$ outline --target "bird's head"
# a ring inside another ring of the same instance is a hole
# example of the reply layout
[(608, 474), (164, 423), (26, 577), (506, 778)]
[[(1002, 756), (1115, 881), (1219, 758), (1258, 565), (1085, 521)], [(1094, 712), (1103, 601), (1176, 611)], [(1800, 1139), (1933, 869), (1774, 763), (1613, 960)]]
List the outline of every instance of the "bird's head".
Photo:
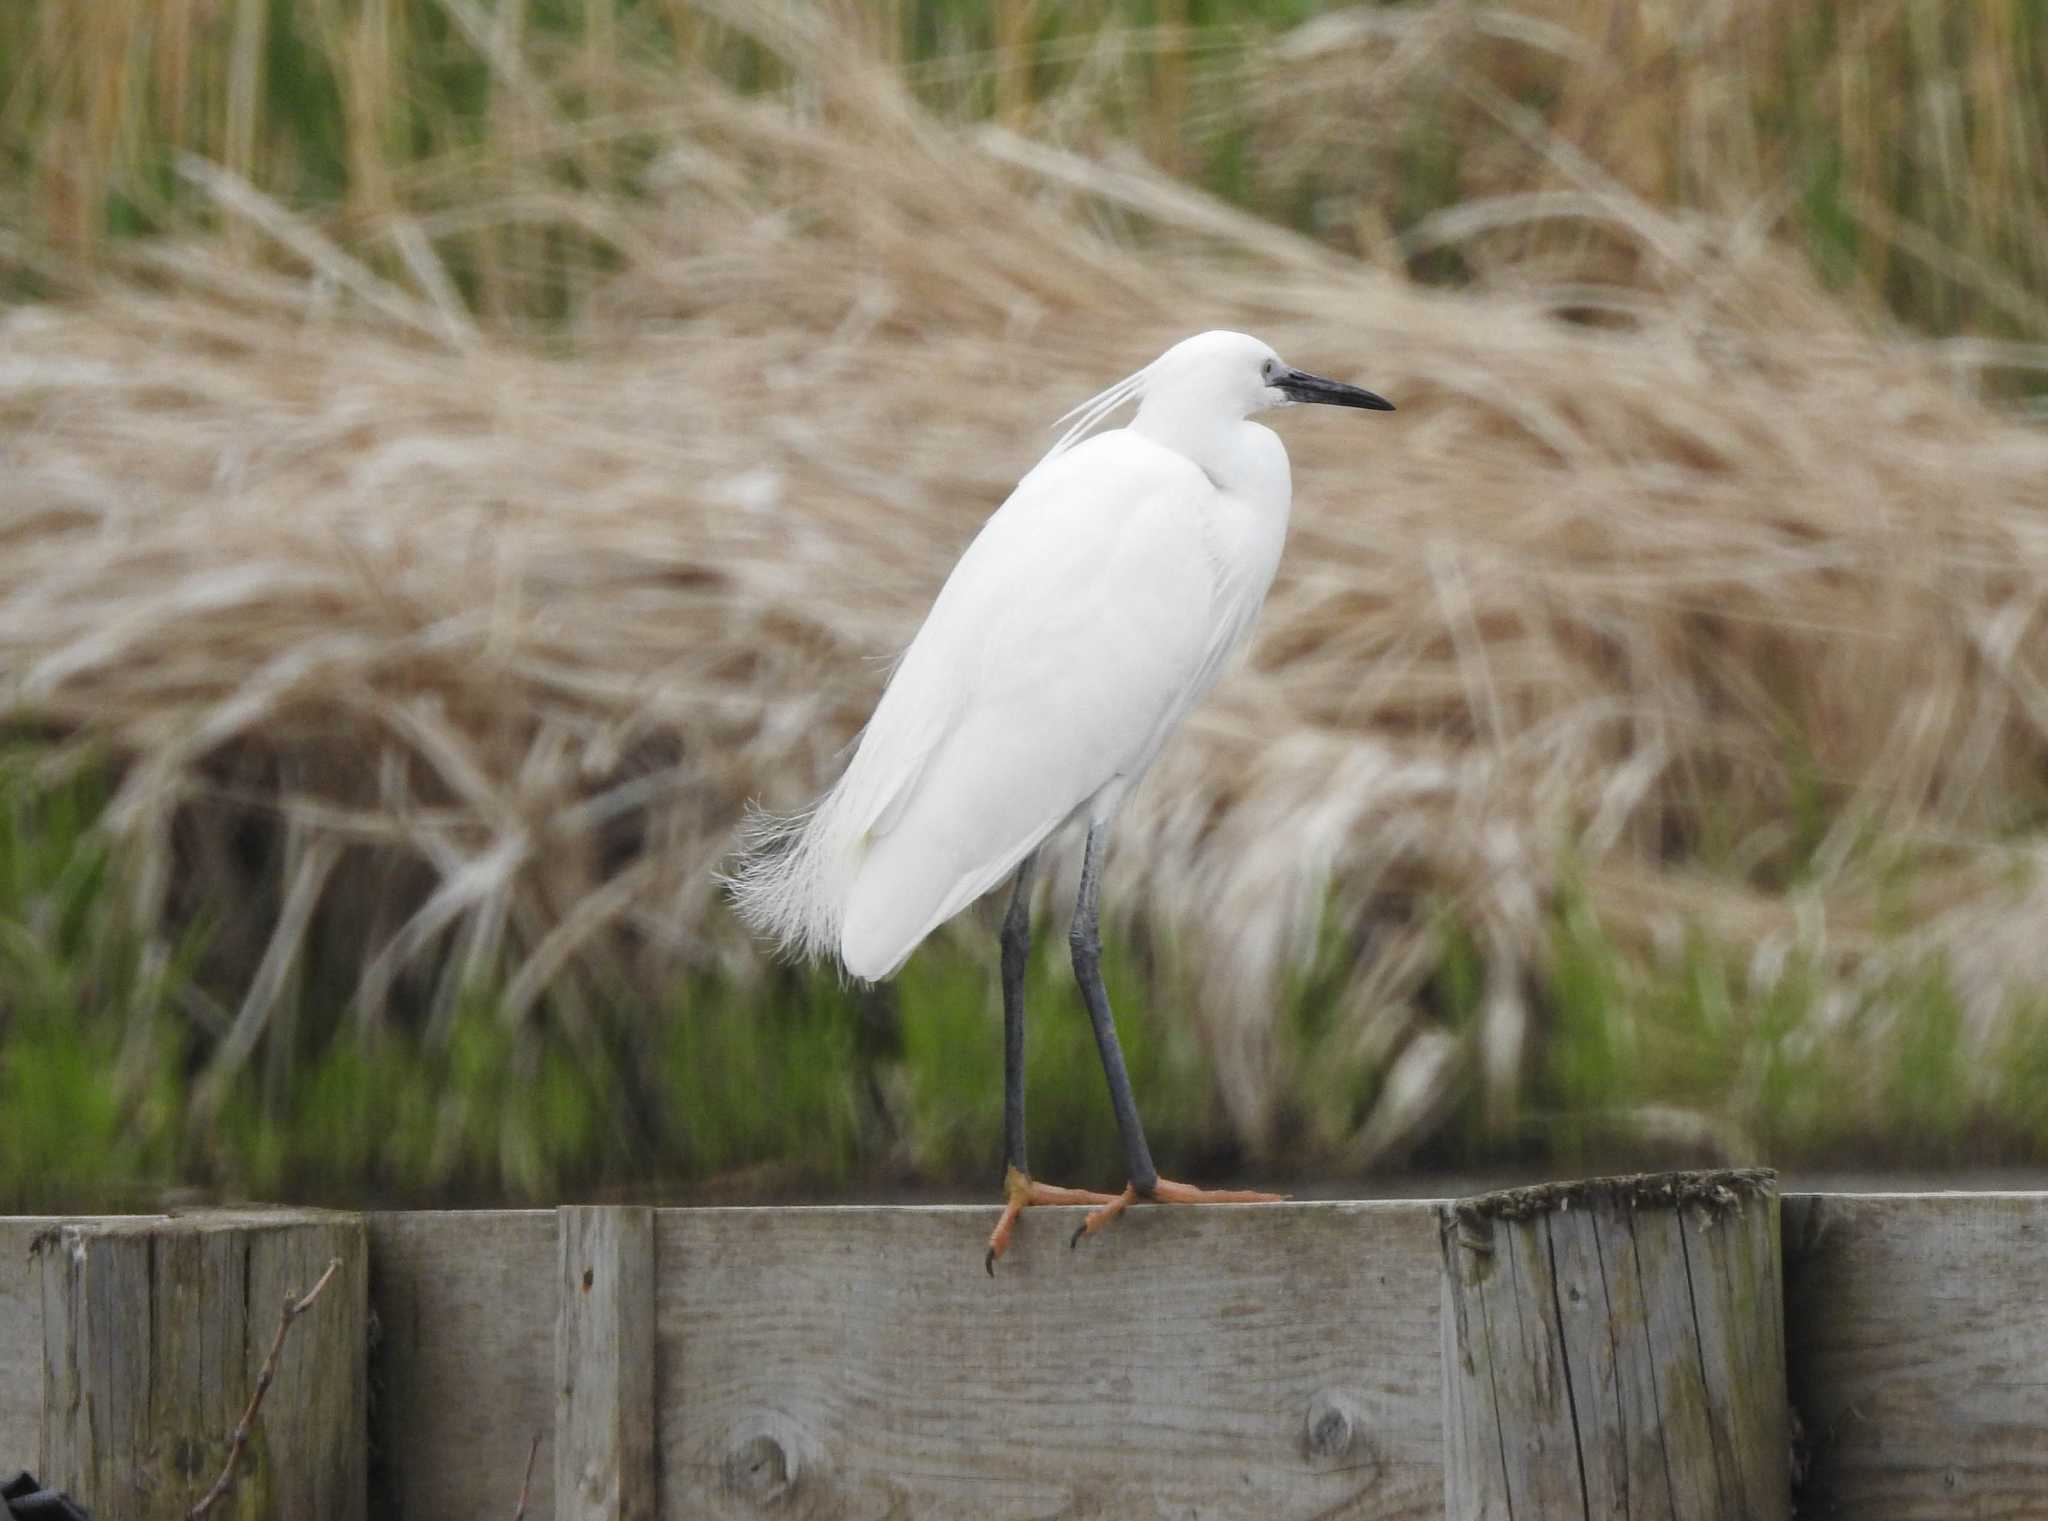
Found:
[(1325, 404), (1384, 411), (1394, 411), (1393, 403), (1368, 390), (1301, 371), (1285, 363), (1269, 345), (1246, 334), (1215, 329), (1190, 337), (1171, 347), (1143, 371), (1141, 408), (1199, 408), (1235, 421), (1272, 408), (1296, 404)]
[(1200, 435), (1276, 407), (1305, 403), (1318, 403), (1392, 412), (1393, 404), (1373, 392), (1301, 371), (1286, 364), (1269, 345), (1245, 334), (1214, 329), (1180, 341), (1147, 366), (1072, 409), (1058, 421), (1066, 429), (1046, 458), (1057, 458), (1122, 406), (1135, 399), (1139, 403), (1138, 418), (1169, 434)]

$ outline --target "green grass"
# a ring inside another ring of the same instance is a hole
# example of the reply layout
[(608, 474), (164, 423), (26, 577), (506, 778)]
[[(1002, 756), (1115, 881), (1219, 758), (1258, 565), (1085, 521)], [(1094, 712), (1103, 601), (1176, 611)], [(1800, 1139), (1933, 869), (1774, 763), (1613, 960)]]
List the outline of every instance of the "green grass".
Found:
[(1997, 1050), (1976, 1051), (1947, 962), (1934, 957), (1852, 987), (1796, 954), (1759, 985), (1742, 958), (1695, 931), (1666, 959), (1631, 957), (1604, 934), (1581, 894), (1567, 890), (1554, 917), (1546, 1002), (1551, 1012), (1531, 1108), (1539, 1113), (1541, 1151), (1568, 1163), (1613, 1154), (1616, 1146), (1640, 1143), (1644, 1107), (1683, 1110), (1698, 1119), (1709, 1142), (1734, 1161), (1926, 1165), (2040, 1164), (2048, 1151), (2048, 1114), (2039, 1079), (2048, 1069), (2048, 1030), (2037, 1017), (2012, 1018)]
[(35, 750), (0, 752), (0, 1193), (23, 1201), (112, 1196), (174, 1176), (179, 1122), (177, 1065), (182, 1054), (184, 1023), (173, 1007), (188, 971), (189, 953), (148, 947), (122, 913), (114, 854), (93, 827), (105, 803), (104, 787), (91, 770), (54, 780), (38, 773)]
[[(365, 1041), (328, 1006), (333, 996), (309, 981), (287, 1028), (330, 1032), (279, 1074), (249, 1062), (215, 1106), (199, 1102), (201, 1060), (212, 1038), (192, 1011), (213, 1006), (201, 987), (201, 935), (169, 955), (146, 944), (126, 910), (120, 849), (100, 827), (108, 788), (91, 767), (52, 780), (47, 751), (25, 746), (0, 761), (0, 1210), (145, 1204), (162, 1188), (188, 1185), (228, 1195), (358, 1200), (547, 1199), (567, 1189), (685, 1187), (738, 1176), (759, 1190), (818, 1189), (867, 1180), (997, 1180), (1001, 1164), (1001, 1021), (990, 946), (969, 935), (941, 935), (887, 991), (851, 987), (828, 972), (788, 969), (744, 987), (709, 972), (684, 980), (659, 1020), (612, 1010), (616, 1045), (574, 1049), (551, 1020), (510, 1028), (488, 991), (463, 998), (445, 1042), (393, 1031)], [(1111, 1184), (1120, 1170), (1120, 1152), (1087, 1022), (1066, 972), (1064, 936), (1047, 936), (1030, 968), (1029, 1104), (1040, 1170)], [(1216, 1147), (1208, 1078), (1191, 1032), (1150, 1003), (1132, 950), (1112, 944), (1105, 969), (1154, 1142), (1166, 1155)]]
[(692, 1174), (702, 1176), (767, 1165), (817, 1181), (841, 1182), (869, 1149), (874, 1126), (867, 1071), (884, 1052), (874, 1049), (872, 1007), (858, 992), (821, 971), (785, 971), (775, 980), (772, 1000), (708, 979), (680, 991), (664, 1027), (667, 1037), (662, 1071), (675, 1151)]
[[(1002, 1028), (993, 943), (982, 950), (954, 937), (914, 958), (894, 984), (902, 1047), (908, 1161), (921, 1176), (967, 1178), (998, 1171), (1002, 1152)], [(1026, 1102), (1029, 1161), (1035, 1171), (1052, 1180), (1077, 1179), (1075, 1186), (1108, 1186), (1121, 1170), (1121, 1150), (1090, 1025), (1069, 971), (1065, 937), (1042, 928), (1027, 971)], [(1175, 1018), (1171, 997), (1145, 977), (1135, 947), (1114, 937), (1104, 947), (1103, 976), (1119, 1022), (1120, 1040), (1151, 1144), (1159, 1155), (1178, 1156), (1215, 1146), (1220, 1119), (1210, 1110), (1210, 1078), (1190, 1030)]]
[[(1001, 1155), (1001, 1030), (991, 937), (963, 928), (937, 937), (888, 989), (857, 989), (824, 972), (782, 969), (766, 987), (692, 976), (652, 1030), (657, 1049), (574, 1050), (548, 1021), (512, 1029), (487, 993), (464, 999), (445, 1045), (395, 1033), (366, 1044), (346, 1025), (305, 1017), (296, 1026), (335, 1032), (276, 1079), (250, 1063), (212, 1114), (191, 1101), (206, 1033), (195, 1018), (200, 938), (165, 953), (129, 927), (120, 850), (98, 826), (108, 789), (92, 768), (51, 775), (46, 751), (23, 746), (0, 765), (0, 1209), (137, 1207), (178, 1185), (220, 1195), (379, 1203), (549, 1199), (603, 1189), (750, 1197), (924, 1183), (993, 1188)], [(1878, 982), (1823, 1020), (1823, 990), (1841, 987), (1795, 956), (1759, 988), (1733, 951), (1696, 932), (1664, 958), (1627, 953), (1605, 934), (1582, 892), (1567, 886), (1550, 907), (1551, 953), (1538, 975), (1532, 1069), (1513, 1124), (1491, 1124), (1469, 1082), (1418, 1159), (1423, 1165), (1598, 1167), (1661, 1154), (1766, 1162), (2037, 1163), (2048, 1158), (2048, 1020), (2018, 1019), (1997, 1051), (1975, 1053), (1945, 965), (1920, 965)], [(1195, 1034), (1176, 1014), (1172, 948), (1112, 940), (1105, 971), (1156, 1156), (1186, 1172), (1253, 1170), (1280, 1181), (1328, 1175), (1371, 1108), (1385, 1073), (1338, 1014), (1362, 948), (1332, 912), (1318, 954), (1290, 986), (1281, 1042), (1296, 1110), (1275, 1157), (1240, 1157)], [(1042, 1176), (1102, 1187), (1117, 1181), (1121, 1156), (1090, 1032), (1066, 967), (1064, 936), (1042, 932), (1028, 974), (1031, 1162)], [(1442, 944), (1424, 1001), (1454, 1034), (1478, 1018), (1485, 978), (1476, 940), (1454, 912), (1431, 910)], [(1690, 1115), (1696, 1132), (1672, 1140), (1643, 1118), (1662, 1112)]]

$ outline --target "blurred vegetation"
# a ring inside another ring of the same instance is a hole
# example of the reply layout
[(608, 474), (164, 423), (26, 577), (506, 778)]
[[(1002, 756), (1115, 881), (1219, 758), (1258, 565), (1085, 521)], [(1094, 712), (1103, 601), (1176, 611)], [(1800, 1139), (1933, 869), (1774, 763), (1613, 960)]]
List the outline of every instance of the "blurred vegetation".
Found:
[[(659, 1018), (606, 1021), (659, 1043), (592, 1062), (549, 1031), (514, 1030), (487, 992), (465, 998), (446, 1042), (332, 1040), (265, 1087), (245, 1082), (221, 1102), (204, 1091), (196, 963), (203, 931), (166, 958), (127, 914), (120, 851), (102, 827), (103, 770), (37, 745), (16, 745), (0, 763), (0, 1211), (149, 1208), (180, 1188), (228, 1198), (291, 1197), (338, 1203), (544, 1199), (591, 1190), (705, 1199), (799, 1196), (987, 1180), (1000, 1156), (1000, 1021), (987, 957), (973, 940), (941, 935), (885, 990), (856, 990), (819, 971), (787, 969), (769, 1000), (707, 974), (683, 982)], [(1843, 1039), (1811, 1038), (1826, 980), (1795, 966), (1758, 994), (1732, 954), (1694, 937), (1677, 959), (1635, 954), (1605, 934), (1582, 893), (1567, 887), (1550, 909), (1547, 1036), (1521, 1112), (1503, 1124), (1470, 1081), (1454, 1086), (1435, 1139), (1405, 1160), (1435, 1168), (1610, 1165), (1618, 1159), (1768, 1158), (1855, 1165), (2036, 1163), (2048, 1153), (2048, 1020), (2030, 1017), (1988, 1067), (1970, 1060), (1958, 1003), (1939, 966), (1922, 966), (1832, 1019)], [(1041, 1174), (1109, 1188), (1118, 1146), (1087, 1021), (1068, 976), (1063, 935), (1041, 933), (1029, 970), (1028, 1098), (1033, 1165)], [(1215, 1105), (1208, 1063), (1155, 963), (1113, 939), (1105, 971), (1155, 1148), (1195, 1173), (1242, 1166)], [(1311, 1179), (1357, 1162), (1348, 1145), (1384, 1080), (1338, 1019), (1348, 953), (1331, 943), (1293, 990), (1286, 1042), (1296, 1100), (1282, 1148)], [(1455, 914), (1442, 914), (1445, 954), (1426, 994), (1453, 1029), (1477, 1019), (1482, 980), (1473, 946)]]
[[(262, 1082), (209, 1094), (202, 1057), (221, 1024), (195, 976), (204, 930), (166, 959), (127, 910), (120, 850), (102, 826), (108, 795), (103, 768), (24, 742), (0, 759), (0, 1210), (145, 1206), (176, 1185), (235, 1197), (296, 1197), (333, 1201), (549, 1198), (568, 1188), (712, 1186), (770, 1194), (996, 1176), (1001, 1156), (1000, 1027), (984, 957), (943, 937), (879, 995), (813, 970), (786, 970), (769, 1001), (707, 973), (678, 985), (672, 1007), (645, 1021), (618, 1010), (604, 1027), (653, 1037), (659, 1046), (590, 1058), (548, 1031), (516, 1030), (487, 991), (464, 997), (445, 1041), (335, 1039)], [(1067, 975), (1064, 935), (1043, 936), (1030, 968), (1029, 1089), (1034, 1164), (1050, 1175), (1093, 1175), (1119, 1150), (1088, 1023)], [(1146, 1012), (1131, 954), (1109, 946), (1104, 977), (1124, 1008), (1125, 1053), (1156, 1143), (1197, 1160), (1219, 1161), (1203, 1056), (1184, 1025)], [(346, 991), (303, 986), (293, 1025), (317, 1025)]]
[[(1129, 140), (1159, 163), (1262, 215), (1429, 279), (1536, 279), (1546, 270), (1656, 261), (1605, 223), (1618, 198), (1795, 236), (1826, 280), (1928, 333), (2048, 340), (2048, 9), (2036, 0), (1837, 0), (1817, 5), (1644, 5), (1631, 0), (1333, 6), (1308, 0), (1086, 0), (891, 0), (828, 7), (946, 114), (1078, 141)], [(211, 222), (219, 209), (179, 168), (191, 158), (217, 166), (384, 270), (402, 272), (426, 241), (471, 308), (498, 320), (561, 320), (621, 254), (603, 220), (577, 211), (575, 195), (639, 193), (672, 109), (702, 75), (764, 91), (789, 83), (771, 7), (637, 0), (37, 0), (0, 9), (1, 260), (34, 290), (66, 289), (105, 265), (123, 238)], [(562, 199), (534, 192), (537, 167)]]
[[(1611, 278), (1650, 288), (1735, 227), (1794, 247), (1844, 300), (1875, 319), (1970, 343), (2048, 342), (2048, 6), (2031, 0), (1702, 7), (1591, 0), (1492, 5), (900, 0), (837, 8), (941, 115), (1088, 149), (1131, 143), (1156, 166), (1334, 250), (1429, 282), (1515, 289)], [(210, 903), (173, 944), (133, 909), (132, 865), (104, 815), (117, 767), (23, 739), (0, 771), (0, 1209), (143, 1203), (167, 1187), (338, 1200), (526, 1198), (654, 1184), (744, 1193), (994, 1179), (1000, 1144), (1000, 1051), (990, 944), (980, 925), (939, 937), (881, 992), (790, 969), (742, 987), (714, 960), (679, 971), (668, 1004), (650, 1011), (626, 988), (583, 988), (594, 1018), (540, 1019), (497, 984), (461, 988), (433, 1036), (351, 1019), (352, 977), (298, 970), (262, 1054), (222, 1083), (213, 1065), (238, 1016), (206, 968), (236, 904)], [(300, 226), (397, 285), (425, 290), (495, 333), (554, 343), (574, 328), (638, 231), (602, 216), (606, 200), (647, 197), (676, 107), (707, 79), (766, 95), (794, 82), (769, 9), (636, 0), (41, 0), (0, 8), (0, 299), (68, 299), (162, 276), (138, 252), (184, 233), (244, 244), (257, 265)], [(1989, 1058), (1972, 1040), (1949, 969), (1924, 958), (1853, 989), (1797, 952), (1769, 978), (1705, 926), (1674, 951), (1616, 937), (1570, 885), (1541, 905), (1540, 1040), (1518, 1103), (1504, 1108), (1439, 1045), (1351, 1019), (1351, 971), (1371, 951), (1338, 915), (1288, 990), (1277, 1057), (1292, 1101), (1265, 1156), (1309, 1171), (1643, 1156), (1980, 1162), (2048, 1159), (2048, 1019), (2018, 1018)], [(1181, 1018), (1172, 948), (1126, 927), (1109, 948), (1109, 979), (1155, 1150), (1192, 1175), (1242, 1167), (1208, 1048)], [(1030, 972), (1033, 1164), (1049, 1179), (1113, 1184), (1114, 1128), (1055, 921), (1044, 923)], [(1483, 925), (1453, 901), (1425, 908), (1440, 951), (1420, 997), (1453, 1035), (1484, 1018)], [(1787, 842), (1761, 872), (1789, 878), (1842, 821), (1801, 773)], [(2014, 348), (2009, 364), (2033, 386), (2040, 356)], [(1410, 1081), (1430, 1123), (1393, 1103)], [(1375, 1135), (1376, 1110), (1413, 1123)]]

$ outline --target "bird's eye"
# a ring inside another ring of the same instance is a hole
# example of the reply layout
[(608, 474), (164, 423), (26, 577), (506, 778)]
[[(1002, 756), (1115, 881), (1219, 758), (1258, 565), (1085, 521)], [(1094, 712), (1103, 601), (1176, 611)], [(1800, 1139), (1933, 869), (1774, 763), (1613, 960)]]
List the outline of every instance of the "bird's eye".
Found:
[(1269, 359), (1262, 364), (1262, 378), (1269, 382), (1274, 379), (1277, 372), (1277, 363), (1273, 360)]

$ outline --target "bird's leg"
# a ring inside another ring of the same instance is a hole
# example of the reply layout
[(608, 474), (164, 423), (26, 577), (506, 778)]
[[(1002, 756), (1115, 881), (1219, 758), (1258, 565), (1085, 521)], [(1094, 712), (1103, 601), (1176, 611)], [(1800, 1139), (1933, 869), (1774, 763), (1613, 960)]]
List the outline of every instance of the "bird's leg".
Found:
[(1004, 1131), (1006, 1171), (1028, 1175), (1025, 1129), (1024, 1016), (1024, 987), (1030, 943), (1030, 893), (1037, 857), (1035, 850), (1021, 865), (1000, 933), (1002, 994), (1004, 1015), (1004, 1078), (1005, 1086)]
[(1069, 941), (1075, 975), (1090, 1017), (1117, 1124), (1126, 1154), (1130, 1186), (1149, 1196), (1158, 1181), (1137, 1109), (1100, 972), (1099, 895), (1100, 866), (1106, 843), (1107, 824), (1092, 823), (1087, 837), (1083, 865)]
[(985, 1267), (992, 1276), (995, 1262), (1006, 1251), (1018, 1213), (1032, 1205), (1075, 1204), (1103, 1206), (1115, 1196), (1036, 1183), (1029, 1177), (1025, 1148), (1024, 987), (1029, 948), (1029, 892), (1036, 862), (1036, 852), (1023, 862), (1001, 930), (1001, 980), (1004, 1009), (1004, 1065), (1005, 1209), (989, 1239)]
[(1252, 1191), (1204, 1190), (1158, 1178), (1142, 1127), (1100, 971), (1099, 904), (1101, 863), (1107, 840), (1107, 824), (1091, 823), (1070, 937), (1074, 970), (1092, 1023), (1115, 1115), (1126, 1153), (1129, 1182), (1122, 1194), (1108, 1199), (1089, 1214), (1073, 1236), (1071, 1245), (1112, 1223), (1131, 1204), (1142, 1200), (1183, 1204), (1277, 1202), (1286, 1196)]

